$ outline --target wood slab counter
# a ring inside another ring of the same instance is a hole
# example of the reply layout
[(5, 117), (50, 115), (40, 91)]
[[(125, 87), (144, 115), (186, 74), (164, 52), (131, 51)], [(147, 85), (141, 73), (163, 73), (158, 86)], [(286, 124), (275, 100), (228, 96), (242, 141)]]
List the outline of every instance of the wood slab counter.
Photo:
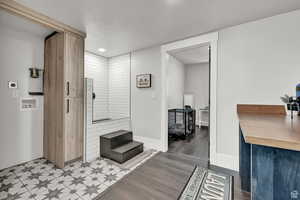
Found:
[(246, 143), (261, 145), (265, 146), (281, 148), (285, 149), (292, 150), (300, 151), (300, 117), (295, 115), (292, 121), (290, 116), (281, 114), (268, 114), (246, 113), (238, 113), (239, 121), (242, 132)]
[(238, 105), (237, 109), (240, 127), (240, 172), (242, 189), (251, 192), (251, 200), (271, 200), (300, 199), (300, 117), (295, 114), (293, 120), (286, 114), (284, 106), (272, 105), (267, 106), (261, 105)]

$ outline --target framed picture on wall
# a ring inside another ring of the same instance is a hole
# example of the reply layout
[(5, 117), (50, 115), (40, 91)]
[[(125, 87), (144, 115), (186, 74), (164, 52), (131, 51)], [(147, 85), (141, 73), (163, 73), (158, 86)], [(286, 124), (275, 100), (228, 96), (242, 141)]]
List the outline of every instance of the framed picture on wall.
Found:
[(137, 88), (150, 88), (151, 86), (151, 74), (139, 74), (141, 75), (137, 75), (136, 78), (136, 84)]

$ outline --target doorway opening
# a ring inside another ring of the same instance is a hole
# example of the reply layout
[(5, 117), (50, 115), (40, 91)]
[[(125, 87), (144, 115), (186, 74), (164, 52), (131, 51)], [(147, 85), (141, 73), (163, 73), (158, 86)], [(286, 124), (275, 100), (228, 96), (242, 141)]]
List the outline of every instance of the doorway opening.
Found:
[(210, 44), (204, 44), (206, 45), (195, 46), (183, 49), (172, 50), (168, 52), (169, 56), (167, 72), (167, 77), (168, 83), (167, 87), (168, 107), (168, 152), (196, 157), (205, 162), (209, 162), (209, 98), (210, 84), (209, 80), (210, 70)]
[[(216, 111), (217, 103), (216, 99), (217, 89), (217, 52), (218, 32), (198, 36), (164, 45), (161, 47), (162, 63), (162, 115), (161, 150), (165, 152), (172, 152), (189, 155), (205, 161), (210, 164), (217, 165), (221, 162), (217, 153), (216, 128), (217, 122)], [(183, 134), (176, 134), (177, 129), (184, 129)], [(199, 80), (192, 81), (192, 76), (199, 76)], [(205, 98), (203, 87), (207, 90), (207, 97)], [(197, 70), (204, 71), (200, 75), (196, 73)], [(199, 102), (199, 93), (203, 101)], [(207, 86), (203, 83), (199, 83), (199, 81), (205, 81)], [(170, 135), (170, 130), (176, 133)], [(182, 76), (179, 76), (180, 68)], [(175, 80), (170, 77), (177, 77)], [(173, 137), (175, 137), (175, 142), (173, 142)], [(201, 79), (202, 75), (206, 78)], [(173, 95), (178, 98), (172, 98)], [(182, 64), (182, 68), (178, 67)]]

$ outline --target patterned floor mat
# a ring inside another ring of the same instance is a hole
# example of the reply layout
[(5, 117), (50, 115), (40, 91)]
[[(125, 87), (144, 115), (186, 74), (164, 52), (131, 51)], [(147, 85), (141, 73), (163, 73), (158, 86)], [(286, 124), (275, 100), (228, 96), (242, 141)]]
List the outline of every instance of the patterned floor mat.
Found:
[(196, 166), (194, 171), (191, 176), (182, 194), (178, 200), (232, 200), (233, 198), (232, 190), (233, 184), (233, 177), (225, 174), (219, 173), (197, 166)]

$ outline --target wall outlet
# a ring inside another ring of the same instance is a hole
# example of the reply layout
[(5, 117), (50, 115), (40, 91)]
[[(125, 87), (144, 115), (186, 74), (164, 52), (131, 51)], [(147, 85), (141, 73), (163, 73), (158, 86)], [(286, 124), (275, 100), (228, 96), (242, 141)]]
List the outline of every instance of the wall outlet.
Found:
[(297, 199), (298, 199), (299, 195), (299, 192), (296, 190), (295, 190), (291, 192), (291, 198), (292, 200)]
[(37, 109), (37, 99), (21, 99), (21, 111), (28, 111)]

